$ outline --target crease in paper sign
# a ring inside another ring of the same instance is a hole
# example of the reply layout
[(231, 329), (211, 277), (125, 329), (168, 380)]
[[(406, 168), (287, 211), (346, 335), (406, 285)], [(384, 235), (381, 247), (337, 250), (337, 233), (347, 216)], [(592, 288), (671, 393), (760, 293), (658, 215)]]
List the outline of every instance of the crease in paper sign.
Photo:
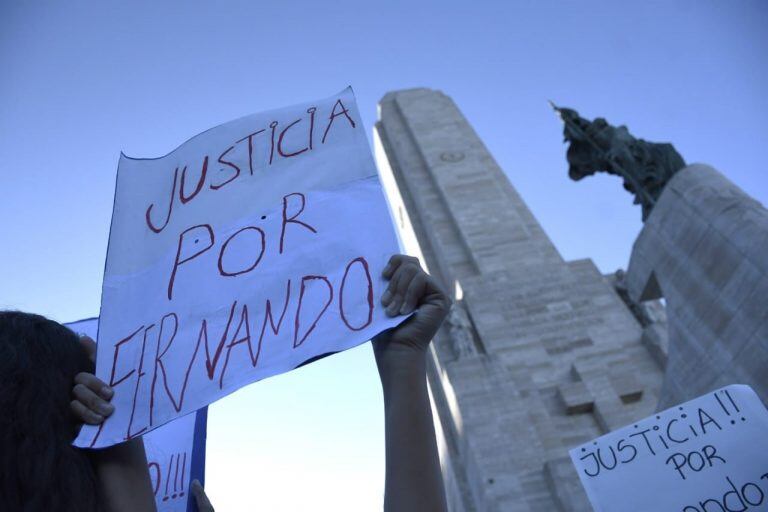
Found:
[[(115, 388), (116, 413), (99, 429), (84, 429), (77, 443), (94, 447), (110, 445), (143, 434), (172, 419), (202, 407), (247, 384), (292, 369), (321, 355), (348, 349), (401, 322), (403, 317), (388, 318), (379, 300), (387, 284), (380, 275), (390, 256), (398, 251), (398, 243), (351, 88), (328, 99), (246, 117), (203, 132), (161, 159), (143, 160), (120, 158), (103, 291), (97, 374)], [(262, 146), (242, 135), (259, 132)]]
[[(360, 193), (359, 197), (365, 200), (366, 196), (374, 201), (380, 187), (380, 183), (377, 176), (371, 176), (347, 182), (326, 190), (317, 190), (304, 194), (305, 205), (332, 205), (339, 200), (347, 202), (347, 197), (353, 197), (360, 192), (364, 192), (365, 196)], [(223, 227), (219, 228), (212, 224), (216, 233), (221, 239), (225, 239), (241, 229), (243, 225), (257, 225), (265, 231), (266, 242), (271, 242), (273, 238), (279, 243), (280, 234), (282, 226), (282, 207), (277, 207), (264, 211), (260, 211), (242, 218)], [(123, 286), (126, 282), (136, 279), (140, 279), (145, 275), (156, 273), (162, 268), (172, 267), (177, 247), (171, 249), (167, 251), (163, 258), (146, 267), (134, 270), (125, 274), (114, 273), (111, 277), (109, 286)], [(313, 221), (313, 217), (319, 208), (314, 208), (302, 214), (301, 220), (311, 225)], [(335, 211), (340, 214), (345, 210), (337, 207)], [(280, 260), (274, 260), (272, 265), (280, 265)], [(366, 232), (369, 236), (379, 236), (375, 233)], [(323, 242), (332, 244), (333, 240), (328, 240)], [(292, 213), (289, 208), (288, 214)]]
[[(317, 190), (328, 190), (359, 179), (377, 176), (351, 88), (327, 99), (245, 117), (209, 130), (202, 136), (194, 137), (164, 158), (135, 160), (123, 156), (119, 163), (115, 201), (112, 227), (126, 234), (120, 239), (110, 240), (110, 248), (120, 253), (130, 250), (132, 244), (141, 239), (152, 244), (153, 251), (125, 261), (115, 261), (115, 271), (122, 272), (122, 264), (141, 267), (159, 251), (173, 248), (175, 237), (162, 236), (165, 231), (177, 232), (191, 225), (209, 222), (212, 209), (221, 223), (235, 222), (243, 216), (242, 204), (254, 204), (253, 212), (261, 214), (280, 207), (284, 196), (298, 185), (303, 194)], [(262, 151), (241, 136), (260, 131), (254, 140), (267, 140)], [(292, 156), (281, 156), (280, 147), (289, 152), (289, 147), (307, 150)], [(146, 217), (155, 229), (163, 229), (159, 236), (143, 222), (135, 222), (138, 216)], [(141, 197), (149, 197), (138, 209), (133, 201)], [(263, 163), (263, 167), (251, 166), (251, 162)], [(310, 127), (314, 133), (310, 148)], [(313, 116), (306, 112), (315, 107)], [(281, 142), (282, 129), (287, 129)]]

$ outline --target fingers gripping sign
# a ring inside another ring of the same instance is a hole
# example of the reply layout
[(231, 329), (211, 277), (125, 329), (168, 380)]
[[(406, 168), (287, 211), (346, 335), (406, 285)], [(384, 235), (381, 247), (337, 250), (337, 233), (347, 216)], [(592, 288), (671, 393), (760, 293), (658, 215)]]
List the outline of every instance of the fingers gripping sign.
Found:
[(389, 316), (395, 316), (399, 314), (408, 314), (413, 310), (418, 299), (415, 285), (408, 296), (408, 291), (415, 280), (422, 282), (426, 275), (421, 268), (417, 259), (413, 257), (402, 255), (394, 255), (383, 271), (383, 275), (390, 282), (382, 298), (382, 305), (386, 306), (386, 311)]
[(411, 318), (389, 331), (389, 343), (401, 344), (424, 350), (437, 331), (448, 312), (451, 301), (436, 280), (422, 269), (418, 259), (412, 256), (394, 255), (383, 271), (383, 277), (389, 280), (389, 284), (380, 301), (389, 316), (406, 315), (416, 312)]
[[(75, 376), (72, 394), (73, 398), (70, 404), (71, 411), (80, 421), (92, 425), (99, 425), (114, 412), (114, 407), (109, 402), (113, 395), (113, 391), (102, 381), (91, 373), (81, 372)], [(81, 336), (80, 341), (92, 362), (95, 360), (96, 350), (96, 344), (89, 336)]]
[(75, 378), (75, 385), (73, 389), (73, 394), (74, 398), (71, 403), (72, 411), (84, 422), (90, 424), (99, 424), (114, 411), (114, 407), (107, 401), (111, 398), (111, 393), (103, 382), (92, 374), (83, 372), (78, 374)]

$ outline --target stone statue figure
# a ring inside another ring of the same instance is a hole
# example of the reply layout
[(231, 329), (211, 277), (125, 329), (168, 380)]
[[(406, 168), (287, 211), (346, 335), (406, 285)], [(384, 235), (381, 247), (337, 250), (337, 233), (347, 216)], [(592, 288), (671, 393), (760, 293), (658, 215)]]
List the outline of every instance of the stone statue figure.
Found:
[(642, 205), (642, 220), (646, 220), (666, 184), (672, 176), (686, 165), (683, 159), (670, 143), (654, 143), (633, 137), (625, 126), (614, 127), (601, 118), (589, 121), (581, 117), (575, 110), (559, 107), (549, 102), (564, 122), (564, 141), (570, 143), (567, 153), (570, 179), (578, 180), (601, 171), (620, 176), (624, 179), (624, 188), (635, 195), (634, 203)]
[(473, 340), (472, 326), (467, 314), (463, 307), (456, 302), (451, 308), (448, 317), (446, 321), (449, 327), (449, 332), (453, 350), (458, 359), (475, 354), (476, 352)]

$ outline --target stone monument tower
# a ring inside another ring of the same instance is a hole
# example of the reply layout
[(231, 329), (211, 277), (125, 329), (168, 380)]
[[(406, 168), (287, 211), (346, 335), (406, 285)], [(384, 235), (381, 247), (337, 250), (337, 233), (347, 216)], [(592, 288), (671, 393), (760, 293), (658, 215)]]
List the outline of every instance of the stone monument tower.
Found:
[(591, 511), (568, 455), (567, 449), (654, 412), (658, 401), (663, 371), (643, 340), (643, 324), (589, 259), (565, 262), (451, 98), (426, 88), (391, 92), (382, 98), (374, 136), (378, 165), (405, 250), (418, 257), (455, 297), (454, 309), (432, 345), (429, 378), (447, 493), (452, 511)]

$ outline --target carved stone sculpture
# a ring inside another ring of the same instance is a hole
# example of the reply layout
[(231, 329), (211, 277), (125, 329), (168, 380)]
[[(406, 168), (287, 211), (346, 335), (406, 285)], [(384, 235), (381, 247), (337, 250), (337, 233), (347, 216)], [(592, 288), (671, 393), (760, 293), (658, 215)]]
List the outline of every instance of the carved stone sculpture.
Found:
[(635, 195), (635, 204), (641, 204), (643, 222), (647, 218), (669, 179), (686, 165), (683, 159), (670, 143), (654, 143), (633, 137), (625, 126), (614, 127), (602, 118), (596, 118), (593, 122), (583, 118), (574, 110), (552, 105), (563, 121), (565, 142), (570, 143), (567, 153), (570, 179), (578, 180), (601, 171), (620, 176), (624, 179), (624, 188)]
[(452, 306), (446, 321), (449, 327), (449, 332), (453, 350), (458, 359), (475, 354), (475, 348), (473, 340), (472, 326), (467, 314), (462, 306), (457, 303)]

